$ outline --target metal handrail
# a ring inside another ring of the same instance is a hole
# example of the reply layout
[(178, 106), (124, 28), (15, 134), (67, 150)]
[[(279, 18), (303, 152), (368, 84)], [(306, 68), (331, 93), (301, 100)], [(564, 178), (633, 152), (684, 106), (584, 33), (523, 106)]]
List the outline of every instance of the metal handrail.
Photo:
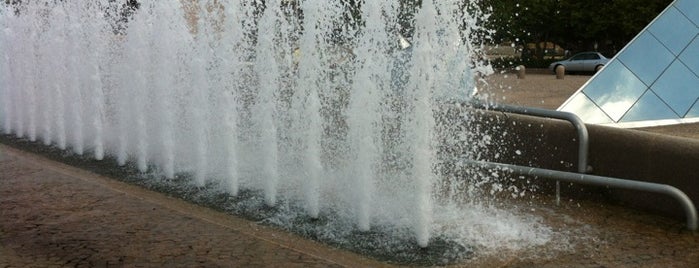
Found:
[(520, 114), (558, 119), (565, 120), (571, 123), (576, 129), (579, 141), (578, 160), (578, 173), (587, 173), (588, 165), (589, 136), (587, 128), (582, 120), (576, 115), (572, 113), (531, 107), (523, 107), (500, 104), (496, 104), (489, 106), (482, 103), (474, 103), (474, 108), (478, 108), (503, 112)]
[[(577, 132), (579, 141), (578, 158), (578, 173), (587, 173), (588, 169), (589, 134), (583, 121), (576, 115), (572, 113), (538, 108), (514, 106), (502, 104), (486, 105), (480, 102), (473, 102), (472, 104), (474, 108), (478, 108), (497, 111), (535, 116), (559, 119), (568, 121), (574, 126)], [(557, 180), (556, 185), (556, 204), (560, 204), (560, 184)]]
[(488, 168), (503, 168), (515, 173), (522, 175), (531, 175), (539, 177), (546, 178), (575, 183), (603, 186), (631, 190), (643, 191), (664, 194), (672, 197), (682, 205), (686, 216), (687, 224), (687, 230), (696, 231), (698, 227), (697, 211), (691, 199), (682, 191), (671, 185), (640, 181), (577, 173), (514, 165), (472, 160), (464, 160), (466, 164)]

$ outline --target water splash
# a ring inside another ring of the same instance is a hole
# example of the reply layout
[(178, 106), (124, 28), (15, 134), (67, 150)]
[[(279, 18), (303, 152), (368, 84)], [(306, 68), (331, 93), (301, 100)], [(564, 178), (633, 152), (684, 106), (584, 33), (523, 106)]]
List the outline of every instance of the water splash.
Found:
[[(405, 231), (423, 248), (437, 237), (449, 236), (460, 243), (472, 243), (477, 235), (451, 226), (465, 215), (489, 215), (466, 212), (478, 206), (462, 206), (469, 187), (479, 187), (470, 178), (437, 171), (445, 161), (459, 170), (458, 161), (445, 156), (443, 137), (460, 137), (447, 145), (470, 156), (478, 147), (465, 126), (470, 120), (467, 111), (444, 117), (444, 110), (462, 108), (454, 103), (466, 102), (473, 91), (475, 46), (470, 39), (477, 19), (461, 1), (423, 1), (422, 6), (406, 7), (404, 1), (365, 1), (356, 7), (341, 1), (310, 0), (300, 1), (244, 1), (222, 4), (217, 1), (143, 1), (138, 10), (127, 10), (109, 0), (89, 2), (33, 1), (15, 6), (4, 4), (0, 16), (0, 105), (0, 124), (6, 134), (43, 140), (44, 144), (81, 154), (91, 152), (94, 159), (114, 158), (117, 164), (172, 180), (186, 178), (199, 187), (219, 182), (230, 195), (254, 191), (263, 192), (265, 207), (300, 204), (306, 216), (315, 219), (330, 215), (348, 229), (366, 233), (388, 226)], [(546, 241), (548, 233), (523, 220), (520, 228), (499, 237), (535, 236), (534, 243)], [(480, 216), (476, 221), (497, 221), (497, 216)]]

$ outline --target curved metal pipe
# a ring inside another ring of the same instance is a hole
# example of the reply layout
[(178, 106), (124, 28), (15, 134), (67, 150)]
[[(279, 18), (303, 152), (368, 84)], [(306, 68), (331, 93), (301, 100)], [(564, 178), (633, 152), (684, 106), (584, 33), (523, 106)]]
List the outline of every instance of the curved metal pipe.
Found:
[[(573, 113), (539, 108), (515, 106), (500, 104), (496, 104), (489, 106), (479, 102), (473, 102), (472, 104), (474, 108), (488, 109), (496, 111), (544, 117), (559, 119), (569, 121), (575, 128), (577, 132), (579, 141), (578, 158), (578, 173), (587, 173), (588, 169), (589, 134), (584, 123), (578, 116)], [(556, 204), (560, 205), (560, 182), (556, 180)]]
[(554, 179), (562, 181), (592, 185), (606, 186), (623, 189), (643, 191), (664, 194), (672, 197), (680, 203), (684, 210), (687, 222), (687, 230), (696, 231), (698, 227), (697, 211), (691, 199), (683, 192), (675, 187), (669, 185), (656, 183), (616, 178), (568, 172), (529, 167), (498, 163), (470, 160), (465, 160), (466, 164), (488, 168), (504, 168), (515, 173), (525, 175), (531, 175), (544, 178)]
[(535, 116), (559, 119), (568, 121), (574, 126), (577, 132), (579, 141), (578, 160), (578, 173), (587, 173), (589, 144), (589, 136), (587, 128), (582, 120), (576, 115), (572, 113), (531, 107), (523, 107), (500, 104), (495, 104), (491, 106), (487, 106), (481, 103), (474, 103), (474, 108), (479, 108), (503, 112)]

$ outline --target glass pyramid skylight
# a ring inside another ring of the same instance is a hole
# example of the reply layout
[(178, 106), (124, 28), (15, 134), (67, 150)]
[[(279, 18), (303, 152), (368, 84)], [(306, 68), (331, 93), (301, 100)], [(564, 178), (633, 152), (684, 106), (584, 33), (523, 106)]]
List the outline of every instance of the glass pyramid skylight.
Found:
[(694, 122), (699, 122), (699, 0), (676, 0), (666, 9), (623, 49), (600, 71), (557, 109), (574, 113), (587, 123), (615, 125), (621, 127), (637, 127)]

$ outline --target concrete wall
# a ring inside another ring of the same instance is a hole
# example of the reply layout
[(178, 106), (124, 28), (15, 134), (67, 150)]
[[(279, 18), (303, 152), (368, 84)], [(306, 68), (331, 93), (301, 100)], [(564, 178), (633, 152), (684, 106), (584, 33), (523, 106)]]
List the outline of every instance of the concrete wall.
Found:
[[(669, 136), (640, 131), (592, 125), (588, 125), (590, 141), (588, 162), (592, 169), (590, 174), (668, 184), (678, 188), (686, 193), (696, 204), (699, 200), (699, 140)], [(567, 171), (576, 171), (578, 149), (577, 134), (571, 124), (565, 121), (486, 111), (481, 111), (476, 113), (484, 125), (489, 125), (492, 130), (490, 134), (507, 133), (506, 137), (498, 137), (504, 145), (498, 146), (492, 145), (490, 150), (502, 154), (495, 160), (492, 152), (485, 156), (487, 160)], [(642, 192), (608, 189), (601, 187), (582, 187), (578, 185), (565, 185), (562, 198), (571, 197), (598, 196), (630, 206), (674, 216), (684, 219), (684, 213), (675, 200), (662, 195)], [(552, 182), (542, 182), (549, 190)]]

